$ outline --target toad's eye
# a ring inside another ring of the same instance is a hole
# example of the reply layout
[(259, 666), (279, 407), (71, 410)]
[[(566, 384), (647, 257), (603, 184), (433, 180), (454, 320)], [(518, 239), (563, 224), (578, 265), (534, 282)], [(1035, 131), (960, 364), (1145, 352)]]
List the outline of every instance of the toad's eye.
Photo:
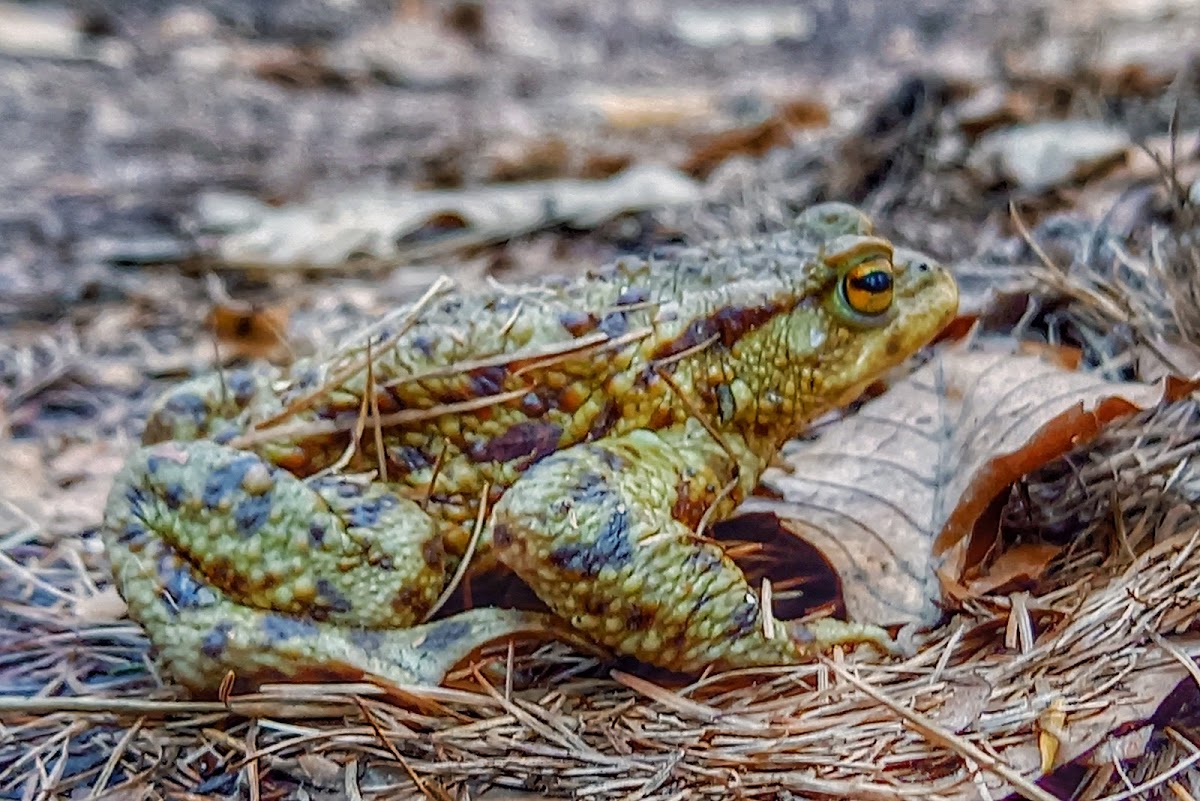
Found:
[(877, 258), (856, 265), (846, 272), (842, 279), (841, 290), (845, 304), (856, 313), (866, 316), (877, 316), (889, 310), (893, 297), (893, 267), (888, 259)]

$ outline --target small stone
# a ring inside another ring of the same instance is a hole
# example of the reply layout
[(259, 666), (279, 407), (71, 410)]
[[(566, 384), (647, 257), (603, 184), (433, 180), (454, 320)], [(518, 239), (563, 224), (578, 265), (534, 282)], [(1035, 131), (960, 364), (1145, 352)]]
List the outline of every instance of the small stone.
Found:
[(987, 134), (977, 143), (968, 160), (970, 166), (987, 179), (1001, 178), (1011, 180), (1025, 190), (1042, 191), (1067, 182), (1087, 176), (1124, 160), (1131, 144), (1129, 134), (1121, 129), (1095, 122), (1077, 120), (1073, 121), (1049, 121), (1003, 128)]
[(739, 4), (725, 8), (706, 8), (684, 7), (677, 9), (672, 16), (672, 26), (677, 37), (693, 46), (711, 48), (737, 45), (764, 46), (779, 41), (807, 41), (813, 34), (815, 26), (813, 16), (806, 9), (772, 5), (752, 6)]
[(166, 42), (196, 41), (210, 39), (215, 35), (219, 27), (217, 19), (209, 12), (201, 8), (185, 7), (178, 7), (165, 14), (159, 24), (159, 33)]
[(15, 56), (58, 58), (80, 58), (83, 54), (83, 40), (75, 15), (58, 9), (33, 7), (22, 4), (3, 2), (0, 6), (0, 53)]

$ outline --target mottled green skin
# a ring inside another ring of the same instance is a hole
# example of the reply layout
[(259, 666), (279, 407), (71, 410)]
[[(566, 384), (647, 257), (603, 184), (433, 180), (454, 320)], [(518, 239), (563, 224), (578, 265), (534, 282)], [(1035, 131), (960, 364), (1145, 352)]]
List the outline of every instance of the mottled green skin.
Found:
[[(757, 597), (736, 564), (696, 531), (727, 517), (752, 490), (772, 456), (812, 418), (852, 400), (873, 380), (930, 341), (957, 311), (957, 289), (948, 271), (869, 235), (869, 223), (851, 208), (828, 203), (802, 214), (790, 231), (772, 237), (680, 250), (658, 260), (627, 260), (580, 279), (469, 295), (451, 291), (422, 306), (401, 310), (322, 360), (298, 364), (282, 375), (240, 372), (189, 381), (159, 401), (147, 425), (146, 444), (118, 475), (106, 512), (103, 535), (131, 614), (145, 626), (167, 671), (192, 689), (212, 689), (229, 670), (246, 679), (367, 676), (393, 682), (436, 682), (457, 661), (488, 640), (511, 634), (547, 634), (599, 645), (680, 671), (795, 663), (836, 642), (888, 642), (881, 629), (832, 622), (766, 628)], [(421, 625), (461, 560), (477, 517), (486, 521), (471, 566), (505, 563), (546, 602), (554, 616), (487, 608)], [(896, 296), (888, 314), (864, 320), (838, 302), (837, 281), (850, 266), (871, 257), (893, 260)]]

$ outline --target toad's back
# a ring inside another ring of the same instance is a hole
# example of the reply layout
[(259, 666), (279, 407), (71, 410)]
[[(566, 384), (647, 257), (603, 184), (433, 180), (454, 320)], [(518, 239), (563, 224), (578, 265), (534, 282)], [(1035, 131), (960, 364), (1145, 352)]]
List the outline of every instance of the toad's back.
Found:
[[(310, 475), (340, 460), (361, 417), (383, 419), (385, 473), (460, 520), (474, 517), (473, 501), (486, 482), (495, 496), (530, 464), (550, 452), (612, 434), (674, 426), (697, 412), (713, 412), (719, 389), (736, 381), (737, 361), (757, 346), (754, 366), (802, 367), (798, 360), (816, 361), (812, 346), (786, 353), (778, 336), (749, 341), (773, 321), (797, 311), (810, 343), (838, 344), (834, 319), (824, 313), (822, 292), (837, 272), (820, 258), (840, 238), (860, 232), (849, 226), (824, 226), (814, 223), (761, 239), (731, 240), (673, 251), (657, 259), (628, 258), (577, 278), (521, 287), (494, 285), (484, 292), (464, 293), (449, 288), (412, 307), (398, 310), (338, 348), (336, 358), (299, 363), (284, 378), (245, 371), (190, 381), (161, 400), (147, 427), (147, 442), (206, 437), (225, 442), (267, 422), (288, 424), (252, 438), (256, 450), (298, 475)], [(348, 469), (376, 469), (380, 464), (374, 439), (367, 435), (357, 447)], [(791, 434), (792, 420), (761, 420), (756, 428), (779, 424), (790, 429), (769, 432), (762, 444), (768, 449)], [(814, 404), (799, 386), (796, 401), (806, 407)], [(374, 398), (364, 405), (366, 386), (375, 386)], [(740, 375), (742, 387), (756, 376)]]

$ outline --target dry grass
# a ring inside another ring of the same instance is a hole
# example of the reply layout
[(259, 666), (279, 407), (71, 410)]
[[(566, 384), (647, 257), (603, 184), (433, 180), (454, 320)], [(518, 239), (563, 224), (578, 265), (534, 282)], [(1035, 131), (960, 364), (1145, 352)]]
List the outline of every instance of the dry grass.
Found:
[[(835, 654), (810, 665), (704, 677), (684, 686), (618, 670), (554, 644), (530, 654), (501, 650), (459, 670), (443, 688), (405, 687), (388, 696), (374, 686), (289, 686), (212, 702), (182, 700), (153, 675), (140, 631), (124, 621), (92, 539), (54, 539), (33, 520), (18, 518), (0, 547), (0, 686), (0, 797), (201, 797), (242, 789), (250, 797), (503, 797), (502, 790), (584, 798), (779, 798), (929, 799), (1002, 798), (1015, 789), (1029, 799), (1050, 799), (1084, 773), (1083, 799), (1190, 798), (1200, 794), (1200, 741), (1176, 712), (1194, 702), (1200, 639), (1187, 635), (1200, 608), (1200, 518), (1194, 512), (1200, 481), (1194, 470), (1200, 406), (1188, 399), (1117, 425), (1086, 449), (1028, 479), (1009, 506), (1009, 536), (1068, 532), (1067, 555), (1025, 592), (968, 599), (943, 627), (920, 637), (914, 657), (881, 663), (873, 654)], [(1044, 265), (1047, 291), (1070, 291), (1075, 324), (1105, 346), (1095, 352), (1120, 360), (1101, 333), (1108, 311), (1148, 303), (1129, 299), (1097, 309), (1087, 298), (1133, 293), (1130, 283), (1113, 285), (1086, 264), (1071, 271)], [(1159, 262), (1136, 292), (1173, 292), (1161, 282), (1187, 273)], [(1031, 785), (1046, 757), (1056, 766), (1079, 757), (1080, 770)], [(1126, 324), (1124, 349), (1162, 335)]]
[[(1075, 581), (1021, 598), (983, 598), (923, 642), (916, 657), (884, 664), (839, 656), (807, 666), (714, 677), (673, 689), (617, 670), (608, 675), (556, 645), (507, 664), (503, 653), (488, 666), (468, 665), (444, 688), (403, 688), (408, 697), (388, 700), (374, 687), (330, 686), (279, 687), (256, 695), (206, 702), (177, 700), (144, 671), (142, 636), (127, 623), (68, 623), (101, 603), (98, 571), (84, 569), (68, 548), (41, 549), (10, 539), (7, 550), (32, 568), (6, 570), (6, 591), (24, 584), (25, 596), (5, 602), (4, 683), (23, 695), (0, 699), (5, 724), (0, 752), (0, 792), (7, 796), (66, 795), (84, 787), (92, 797), (155, 787), (158, 794), (225, 791), (240, 781), (293, 790), (300, 782), (373, 798), (420, 782), (427, 797), (454, 798), (461, 787), (486, 784), (580, 797), (684, 798), (775, 797), (781, 789), (811, 798), (969, 798), (1005, 782), (1020, 787), (1028, 798), (1056, 797), (1020, 780), (1038, 765), (1037, 732), (1053, 707), (1067, 716), (1062, 749), (1074, 754), (1083, 742), (1098, 740), (1118, 722), (1148, 718), (1165, 695), (1195, 667), (1181, 653), (1200, 654), (1196, 641), (1174, 637), (1200, 610), (1200, 527), (1156, 532), (1156, 544), (1118, 570), (1119, 551), (1100, 563), (1095, 549), (1073, 557), (1090, 565)], [(1200, 757), (1192, 741), (1168, 729), (1156, 749), (1163, 765), (1142, 784), (1180, 778)], [(1101, 775), (1114, 764), (1101, 754), (1094, 769)], [(1005, 632), (1015, 633), (1013, 647), (1004, 646)], [(1091, 798), (1138, 797), (1109, 792)], [(1020, 633), (1037, 632), (1032, 644)]]
[[(1200, 440), (1200, 404), (1192, 398), (1134, 417), (1015, 488), (1006, 513), (1006, 538), (1053, 537), (1070, 544), (1053, 568), (1021, 592), (967, 599), (937, 630), (918, 636), (912, 658), (882, 662), (874, 653), (836, 654), (809, 665), (705, 677), (685, 686), (620, 670), (554, 644), (528, 654), (501, 650), (460, 669), (443, 688), (404, 687), (387, 696), (378, 687), (341, 685), (275, 687), (215, 701), (184, 700), (154, 675), (141, 631), (124, 620), (94, 538), (64, 537), (12, 506), (0, 506), (0, 605), (0, 798), (203, 798), (239, 794), (252, 798), (514, 797), (510, 792), (583, 798), (677, 799), (704, 798), (1000, 799), (1015, 790), (1032, 799), (1056, 799), (1081, 782), (1080, 799), (1200, 798), (1200, 739), (1193, 723), (1200, 641), (1192, 632), (1200, 606), (1200, 476), (1194, 466)], [(1200, 258), (1185, 232), (1195, 229), (1194, 211), (1180, 203), (1175, 228), (1153, 228), (1138, 258), (1119, 247), (1080, 249), (1078, 261), (1063, 265), (1045, 253), (1034, 270), (1044, 298), (1067, 303), (1051, 321), (1031, 313), (1028, 326), (1082, 346), (1091, 365), (1112, 377), (1152, 377), (1166, 366), (1184, 374), (1200, 340), (1195, 301)], [(1028, 783), (1046, 757), (1063, 769), (1037, 786)]]

